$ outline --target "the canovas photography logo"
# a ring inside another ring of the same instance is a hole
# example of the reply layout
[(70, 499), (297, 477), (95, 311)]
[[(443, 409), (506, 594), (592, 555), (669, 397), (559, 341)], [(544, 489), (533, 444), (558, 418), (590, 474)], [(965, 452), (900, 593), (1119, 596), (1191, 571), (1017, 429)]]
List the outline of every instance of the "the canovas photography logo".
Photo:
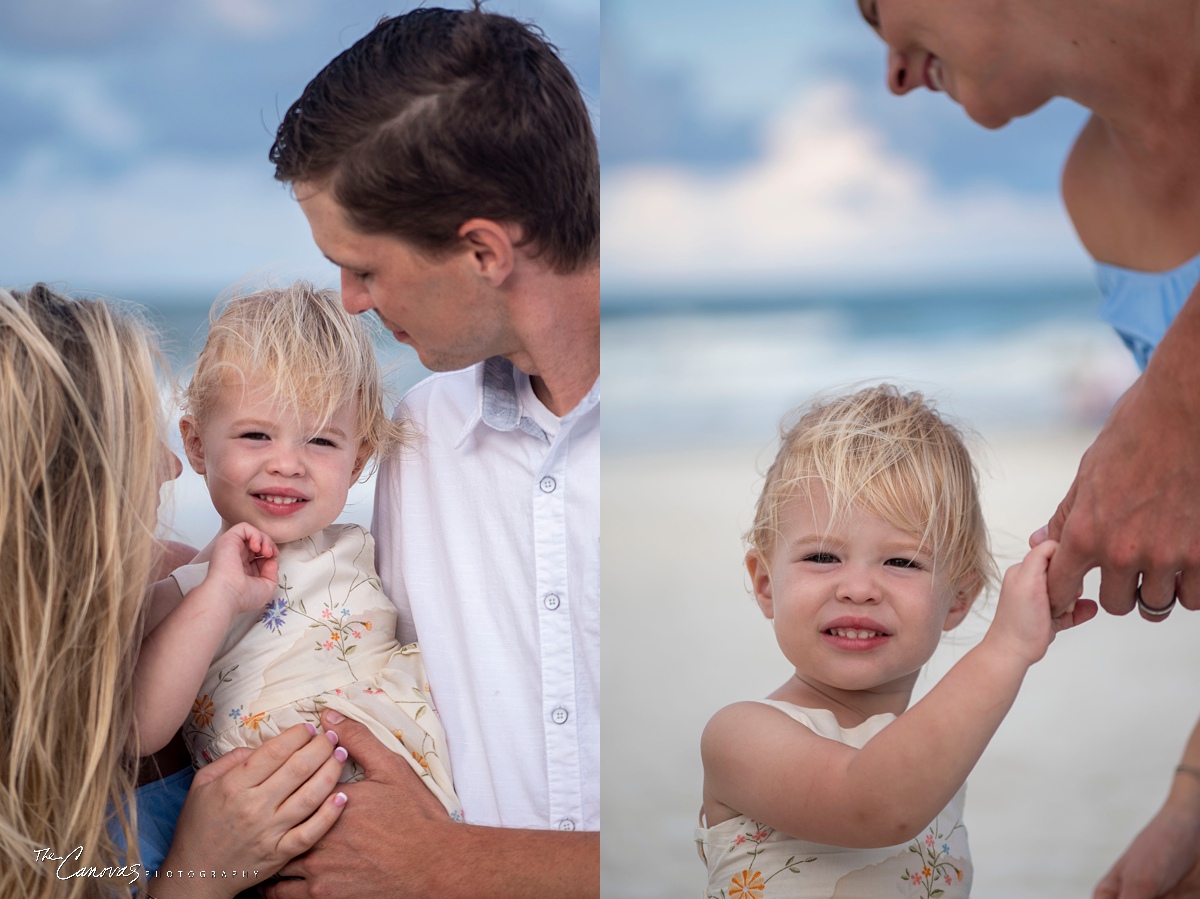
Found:
[(140, 880), (168, 878), (246, 879), (256, 883), (260, 878), (260, 870), (229, 870), (209, 869), (199, 870), (169, 869), (149, 870), (140, 864), (95, 866), (83, 864), (83, 847), (79, 846), (64, 855), (59, 855), (49, 848), (34, 850), (35, 861), (56, 865), (55, 876), (60, 880), (69, 880), (75, 878), (92, 878), (110, 881), (123, 881), (132, 884)]
[(35, 861), (56, 864), (56, 877), (60, 880), (69, 880), (77, 877), (110, 880), (125, 880), (132, 885), (142, 876), (143, 869), (140, 864), (123, 865), (91, 866), (82, 864), (83, 847), (79, 846), (64, 855), (59, 855), (47, 848), (34, 851)]

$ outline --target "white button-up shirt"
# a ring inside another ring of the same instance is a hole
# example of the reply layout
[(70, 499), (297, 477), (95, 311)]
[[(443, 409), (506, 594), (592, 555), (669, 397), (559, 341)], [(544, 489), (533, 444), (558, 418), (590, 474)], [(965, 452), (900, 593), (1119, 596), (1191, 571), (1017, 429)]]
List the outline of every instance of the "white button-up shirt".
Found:
[(396, 411), (416, 425), (415, 445), (380, 465), (373, 525), (382, 584), (399, 610), (398, 635), (403, 643), (419, 639), (433, 694), (446, 731), (455, 786), (469, 823), (542, 829), (599, 830), (600, 601), (599, 592), (599, 468), (600, 426), (598, 382), (578, 406), (558, 420), (536, 400), (526, 375), (498, 356), (466, 370), (434, 375), (412, 389)]

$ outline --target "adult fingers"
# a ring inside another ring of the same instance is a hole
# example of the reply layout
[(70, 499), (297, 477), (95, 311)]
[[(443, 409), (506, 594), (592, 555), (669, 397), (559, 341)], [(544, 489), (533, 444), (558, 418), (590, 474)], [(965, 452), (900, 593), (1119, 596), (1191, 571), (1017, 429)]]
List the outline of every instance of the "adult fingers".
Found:
[(1109, 567), (1102, 567), (1099, 597), (1100, 606), (1112, 615), (1125, 615), (1135, 607), (1139, 576), (1136, 569)]
[[(335, 747), (338, 739), (337, 734), (326, 732), (325, 734), (311, 737), (308, 742), (285, 759), (266, 779), (261, 785), (265, 796), (272, 802), (275, 809), (282, 810), (287, 801), (304, 785), (327, 765), (326, 776), (320, 780), (330, 781), (329, 771), (333, 771), (332, 782), (328, 782), (326, 793), (312, 801), (302, 815), (297, 815), (293, 809), (290, 819), (284, 821), (289, 827), (297, 821), (311, 812), (317, 801), (324, 798), (341, 772), (342, 758), (335, 756)], [(303, 729), (309, 725), (300, 725)]]
[(237, 747), (199, 770), (194, 777), (194, 784), (203, 785), (214, 781), (238, 766), (252, 753), (247, 747)]
[(1049, 525), (1044, 525), (1031, 534), (1028, 540), (1028, 544), (1030, 548), (1034, 548), (1050, 538), (1049, 533)]
[(1193, 569), (1180, 572), (1176, 576), (1175, 594), (1183, 607), (1189, 610), (1195, 610), (1200, 609), (1200, 571)]
[(1050, 561), (1047, 576), (1047, 589), (1050, 599), (1052, 617), (1057, 617), (1071, 610), (1077, 598), (1082, 594), (1083, 578), (1086, 573), (1093, 565), (1089, 555), (1071, 541), (1072, 532), (1068, 529)]
[[(278, 814), (282, 823), (289, 828), (308, 818), (334, 791), (342, 774), (347, 754), (344, 748), (339, 747), (328, 756), (310, 776), (293, 789), (280, 806)], [(305, 847), (295, 852), (289, 853), (289, 857), (309, 848)]]
[[(1143, 571), (1139, 589), (1143, 605), (1152, 610), (1169, 610), (1175, 601), (1176, 574), (1174, 570), (1166, 571), (1159, 569)], [(1156, 622), (1166, 620), (1166, 615), (1156, 616), (1148, 613), (1143, 609), (1139, 609), (1143, 618), (1149, 621)]]
[(1076, 479), (1071, 484), (1065, 497), (1059, 504), (1046, 527), (1047, 536), (1051, 539), (1062, 541), (1065, 530), (1065, 526), (1075, 503), (1078, 479), (1078, 474)]
[(338, 792), (326, 797), (312, 814), (307, 816), (287, 832), (279, 844), (282, 854), (290, 859), (309, 850), (324, 836), (337, 820), (348, 800), (346, 792)]
[(394, 764), (398, 757), (395, 751), (383, 745), (365, 725), (348, 718), (333, 710), (327, 709), (322, 715), (322, 722), (327, 731), (336, 728), (340, 743), (363, 769), (367, 778)]
[(1098, 606), (1094, 601), (1086, 599), (1079, 599), (1071, 610), (1052, 620), (1054, 632), (1059, 632), (1082, 624), (1094, 618), (1098, 612)]
[(326, 757), (332, 753), (333, 745), (324, 737), (315, 737), (315, 728), (306, 724), (297, 724), (265, 742), (246, 758), (244, 764), (244, 776), (247, 782), (245, 786), (257, 786), (264, 783), (284, 767), (300, 750), (315, 747), (315, 751), (310, 749), (310, 756), (323, 751), (324, 755), (315, 760), (304, 779), (314, 771)]

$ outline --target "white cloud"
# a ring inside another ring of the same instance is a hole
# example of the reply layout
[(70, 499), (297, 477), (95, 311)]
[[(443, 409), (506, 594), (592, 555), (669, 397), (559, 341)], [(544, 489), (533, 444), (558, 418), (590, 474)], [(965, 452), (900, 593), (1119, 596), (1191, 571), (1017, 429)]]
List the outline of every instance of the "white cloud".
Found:
[(933, 178), (885, 144), (882, 132), (857, 118), (855, 91), (842, 84), (828, 84), (808, 91), (770, 125), (761, 158), (737, 171), (709, 174), (667, 166), (644, 166), (605, 171), (602, 183), (604, 284), (609, 288), (772, 286), (803, 283), (859, 284), (946, 278), (1082, 272), (1085, 260), (1057, 199), (1031, 198), (992, 188), (971, 188), (949, 194), (938, 189)]
[(335, 272), (314, 246), (303, 215), (284, 187), (272, 179), (269, 167), (256, 163), (208, 163), (185, 159), (163, 159), (116, 178), (95, 182), (65, 176), (51, 157), (29, 164), (0, 191), (0, 276), (7, 285), (47, 279), (77, 289), (183, 288), (220, 288), (245, 278), (306, 277), (329, 282)]
[(53, 63), (0, 60), (7, 88), (31, 101), (55, 112), (67, 132), (103, 149), (125, 151), (135, 147), (142, 137), (142, 126), (135, 114), (121, 103), (96, 67), (77, 62), (56, 59)]

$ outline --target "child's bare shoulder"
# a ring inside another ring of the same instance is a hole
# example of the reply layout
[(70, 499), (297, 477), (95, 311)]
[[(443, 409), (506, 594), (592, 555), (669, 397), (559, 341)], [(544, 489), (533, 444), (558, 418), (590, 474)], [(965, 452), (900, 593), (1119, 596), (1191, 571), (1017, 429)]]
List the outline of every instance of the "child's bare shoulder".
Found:
[[(824, 739), (807, 724), (775, 705), (766, 702), (749, 700), (737, 702), (726, 706), (716, 712), (705, 727), (701, 741), (702, 754), (707, 758), (709, 752), (719, 750), (728, 745), (740, 744), (744, 752), (747, 743), (758, 746), (784, 739), (790, 741), (811, 739)], [(795, 711), (803, 719), (807, 710), (797, 707)]]

